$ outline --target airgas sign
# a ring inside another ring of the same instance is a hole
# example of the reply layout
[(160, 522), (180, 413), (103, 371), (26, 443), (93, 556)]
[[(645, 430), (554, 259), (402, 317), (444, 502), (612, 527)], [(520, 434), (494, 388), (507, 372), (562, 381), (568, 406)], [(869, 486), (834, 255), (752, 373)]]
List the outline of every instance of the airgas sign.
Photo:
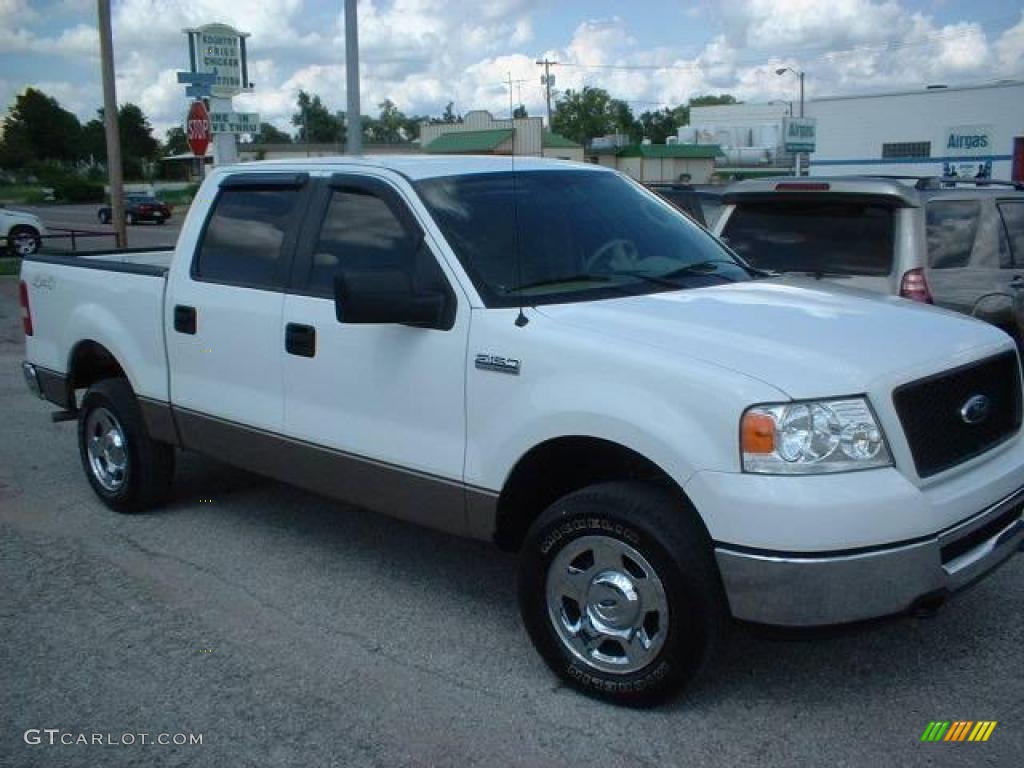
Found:
[(816, 118), (809, 118), (785, 117), (783, 121), (784, 150), (788, 152), (810, 153), (815, 151), (816, 145)]
[(994, 126), (987, 125), (968, 125), (951, 127), (946, 131), (942, 154), (948, 157), (973, 156), (985, 156), (993, 154), (994, 148), (993, 144)]

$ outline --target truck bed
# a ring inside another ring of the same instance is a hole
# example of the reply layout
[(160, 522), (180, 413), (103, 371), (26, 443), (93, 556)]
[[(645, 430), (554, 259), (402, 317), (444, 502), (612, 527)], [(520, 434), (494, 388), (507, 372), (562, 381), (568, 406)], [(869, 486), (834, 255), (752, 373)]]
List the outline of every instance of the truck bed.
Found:
[(174, 250), (128, 249), (80, 256), (34, 255), (23, 259), (21, 278), (27, 286), (35, 334), (26, 338), (26, 357), (37, 365), (58, 374), (66, 374), (78, 344), (94, 343), (106, 348), (117, 360), (131, 361), (131, 368), (125, 372), (138, 396), (165, 401), (168, 396), (167, 370), (163, 319), (166, 276)]

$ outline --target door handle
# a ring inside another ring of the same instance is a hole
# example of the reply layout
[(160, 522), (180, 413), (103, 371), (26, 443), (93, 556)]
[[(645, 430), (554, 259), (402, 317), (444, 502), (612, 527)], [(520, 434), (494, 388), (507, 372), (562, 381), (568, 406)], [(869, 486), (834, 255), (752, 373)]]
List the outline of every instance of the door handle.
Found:
[(1010, 287), (1018, 290), (1024, 288), (1024, 276), (1020, 275), (1015, 275), (1010, 283)]
[(316, 332), (314, 327), (302, 324), (290, 323), (286, 324), (285, 344), (286, 350), (289, 354), (306, 357), (314, 357), (316, 352)]
[(197, 313), (194, 307), (182, 305), (176, 305), (174, 309), (174, 327), (175, 331), (184, 334), (195, 335), (197, 331)]

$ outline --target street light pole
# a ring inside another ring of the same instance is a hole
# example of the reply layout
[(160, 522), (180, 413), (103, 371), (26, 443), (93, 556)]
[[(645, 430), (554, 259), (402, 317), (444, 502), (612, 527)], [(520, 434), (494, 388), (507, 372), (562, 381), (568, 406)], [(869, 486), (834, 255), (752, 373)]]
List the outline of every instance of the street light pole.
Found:
[(123, 173), (119, 132), (112, 45), (110, 0), (97, 0), (101, 61), (101, 68), (104, 99), (104, 120), (111, 204), (111, 214), (118, 247), (122, 248), (127, 247), (127, 233), (125, 217), (123, 193)]

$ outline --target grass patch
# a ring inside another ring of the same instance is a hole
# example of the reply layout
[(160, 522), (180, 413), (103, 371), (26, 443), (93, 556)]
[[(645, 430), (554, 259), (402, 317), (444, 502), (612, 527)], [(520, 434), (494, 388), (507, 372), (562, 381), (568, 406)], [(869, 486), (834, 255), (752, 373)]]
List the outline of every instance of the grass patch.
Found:
[(0, 202), (6, 203), (23, 204), (39, 204), (45, 202), (45, 196), (40, 185), (15, 184), (0, 186)]

